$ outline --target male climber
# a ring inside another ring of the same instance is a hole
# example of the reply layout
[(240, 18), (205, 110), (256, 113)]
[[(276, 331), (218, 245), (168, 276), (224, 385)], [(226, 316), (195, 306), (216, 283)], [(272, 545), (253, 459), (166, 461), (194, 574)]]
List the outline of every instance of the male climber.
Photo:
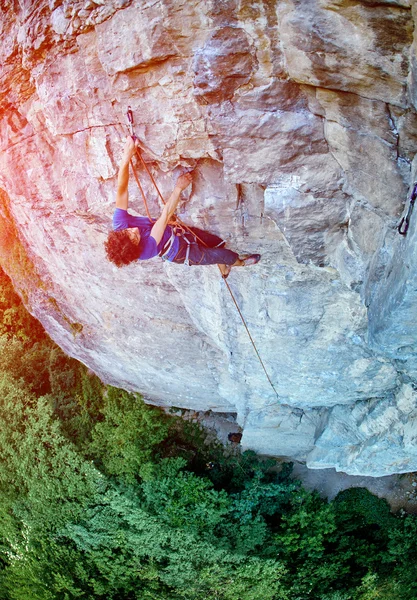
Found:
[(158, 255), (167, 261), (191, 265), (201, 265), (218, 264), (224, 279), (228, 276), (232, 266), (245, 266), (256, 264), (262, 257), (258, 254), (241, 256), (225, 247), (225, 242), (217, 236), (193, 227), (188, 231), (177, 232), (169, 223), (174, 214), (180, 199), (181, 192), (192, 182), (192, 176), (190, 172), (179, 177), (173, 191), (163, 209), (159, 218), (154, 222), (145, 217), (136, 217), (128, 213), (128, 194), (129, 164), (136, 151), (138, 142), (129, 137), (126, 142), (123, 156), (118, 175), (118, 185), (116, 199), (116, 207), (113, 217), (113, 230), (109, 234), (105, 247), (108, 259), (119, 267), (137, 260), (146, 260)]

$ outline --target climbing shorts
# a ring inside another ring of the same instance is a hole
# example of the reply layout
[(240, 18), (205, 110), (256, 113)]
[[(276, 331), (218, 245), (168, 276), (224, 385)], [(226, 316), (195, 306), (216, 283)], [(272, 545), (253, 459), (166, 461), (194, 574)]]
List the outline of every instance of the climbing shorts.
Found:
[(224, 247), (225, 243), (222, 239), (215, 235), (197, 228), (190, 228), (192, 231), (186, 231), (182, 233), (179, 239), (179, 249), (175, 257), (172, 262), (180, 264), (187, 264), (191, 266), (198, 265), (225, 264), (228, 265), (233, 265), (239, 257), (238, 254)]

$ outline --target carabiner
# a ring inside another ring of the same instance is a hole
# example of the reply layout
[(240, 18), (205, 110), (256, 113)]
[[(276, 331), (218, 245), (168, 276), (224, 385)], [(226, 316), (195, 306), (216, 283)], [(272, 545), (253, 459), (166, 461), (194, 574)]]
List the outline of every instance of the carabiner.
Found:
[(408, 218), (404, 217), (403, 217), (400, 222), (398, 226), (398, 233), (401, 235), (405, 236), (408, 230), (409, 226), (409, 222)]
[(135, 139), (134, 126), (133, 112), (130, 106), (128, 106), (127, 113), (128, 125), (130, 132), (132, 138)]
[(406, 235), (409, 227), (410, 218), (414, 207), (415, 201), (417, 197), (417, 181), (414, 184), (413, 190), (410, 197), (408, 209), (406, 215), (401, 220), (398, 226), (398, 233), (404, 236)]

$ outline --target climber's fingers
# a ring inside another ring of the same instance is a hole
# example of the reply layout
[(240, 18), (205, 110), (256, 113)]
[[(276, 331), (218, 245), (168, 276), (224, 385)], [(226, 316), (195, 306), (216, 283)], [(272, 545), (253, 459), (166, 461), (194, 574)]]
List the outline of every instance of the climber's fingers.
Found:
[(126, 141), (125, 143), (124, 152), (124, 157), (128, 160), (129, 160), (133, 157), (136, 152), (136, 148), (138, 147), (139, 142), (137, 138), (133, 140), (133, 137), (129, 136)]
[(186, 189), (193, 179), (192, 172), (188, 172), (179, 176), (177, 180), (176, 185), (178, 187), (182, 190)]

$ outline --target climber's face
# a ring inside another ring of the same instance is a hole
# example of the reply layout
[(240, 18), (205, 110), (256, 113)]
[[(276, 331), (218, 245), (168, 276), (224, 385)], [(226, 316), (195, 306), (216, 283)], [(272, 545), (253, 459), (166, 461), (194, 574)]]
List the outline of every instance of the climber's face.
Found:
[(127, 233), (132, 242), (136, 245), (138, 245), (140, 241), (140, 232), (138, 227), (134, 227), (136, 228), (127, 228)]

